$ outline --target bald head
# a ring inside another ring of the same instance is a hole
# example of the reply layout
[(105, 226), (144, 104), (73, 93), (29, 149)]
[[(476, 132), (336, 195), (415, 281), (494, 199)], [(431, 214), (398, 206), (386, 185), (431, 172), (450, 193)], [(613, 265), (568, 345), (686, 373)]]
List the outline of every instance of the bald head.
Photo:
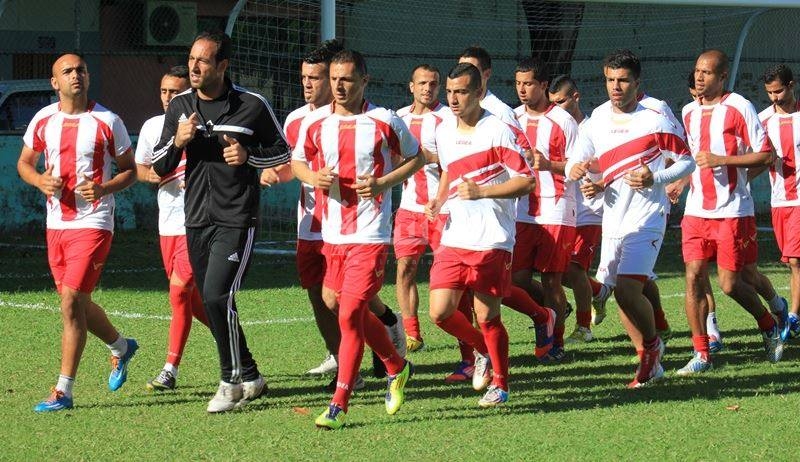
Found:
[(58, 58), (54, 63), (52, 67), (52, 73), (51, 84), (53, 88), (59, 95), (59, 97), (62, 102), (66, 99), (78, 99), (82, 101), (86, 101), (89, 84), (89, 73), (85, 62), (80, 56), (73, 54), (65, 54)]
[(716, 49), (710, 49), (705, 51), (698, 57), (698, 61), (702, 59), (708, 60), (709, 64), (712, 64), (716, 72), (721, 74), (729, 72), (729, 59), (727, 54), (720, 50)]
[(81, 65), (86, 69), (86, 64), (84, 60), (79, 56), (75, 54), (68, 53), (61, 56), (56, 60), (52, 66), (52, 76), (55, 77), (65, 66), (70, 67), (77, 65)]

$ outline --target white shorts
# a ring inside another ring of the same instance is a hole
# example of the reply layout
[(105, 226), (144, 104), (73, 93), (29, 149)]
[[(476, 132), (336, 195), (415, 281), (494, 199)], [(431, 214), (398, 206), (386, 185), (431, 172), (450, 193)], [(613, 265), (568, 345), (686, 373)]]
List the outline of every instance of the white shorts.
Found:
[(653, 270), (663, 241), (663, 233), (652, 231), (641, 231), (619, 238), (602, 238), (600, 260), (596, 276), (597, 281), (615, 288), (618, 275), (633, 276), (641, 279), (643, 283), (646, 279), (653, 279), (654, 274)]

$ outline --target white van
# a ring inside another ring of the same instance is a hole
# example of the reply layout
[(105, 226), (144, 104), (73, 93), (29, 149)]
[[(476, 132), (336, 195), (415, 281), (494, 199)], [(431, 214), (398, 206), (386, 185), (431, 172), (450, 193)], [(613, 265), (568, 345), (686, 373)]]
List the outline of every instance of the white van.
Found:
[(56, 101), (58, 97), (52, 87), (49, 79), (36, 79), (34, 80), (18, 80), (0, 81), (0, 131), (10, 131), (17, 132), (24, 131), (31, 120), (38, 110)]

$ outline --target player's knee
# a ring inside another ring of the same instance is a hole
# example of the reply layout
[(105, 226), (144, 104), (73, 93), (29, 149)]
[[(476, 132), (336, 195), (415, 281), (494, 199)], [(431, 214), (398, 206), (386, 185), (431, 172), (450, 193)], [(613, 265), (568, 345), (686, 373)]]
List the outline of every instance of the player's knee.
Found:
[(787, 264), (793, 273), (794, 272), (800, 272), (800, 258), (789, 258)]
[(402, 282), (407, 284), (413, 282), (418, 270), (418, 261), (412, 257), (404, 257), (397, 260), (397, 279), (398, 283)]
[(719, 282), (720, 288), (724, 294), (730, 296), (735, 293), (743, 281), (741, 279), (738, 275), (734, 273), (730, 274), (720, 274), (719, 278)]

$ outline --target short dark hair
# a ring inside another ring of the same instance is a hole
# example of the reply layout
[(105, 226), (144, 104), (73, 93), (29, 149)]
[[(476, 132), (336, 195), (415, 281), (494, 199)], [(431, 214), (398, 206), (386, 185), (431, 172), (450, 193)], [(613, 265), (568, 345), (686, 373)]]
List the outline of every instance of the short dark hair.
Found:
[(477, 67), (470, 63), (458, 63), (449, 71), (448, 76), (449, 79), (455, 79), (467, 75), (470, 79), (468, 86), (468, 90), (475, 90), (481, 87), (482, 83), (482, 79), (480, 71)]
[(415, 66), (412, 70), (410, 76), (410, 82), (413, 82), (414, 75), (416, 71), (421, 69), (429, 72), (433, 72), (437, 74), (438, 75), (440, 75), (440, 72), (438, 68), (432, 65), (425, 63)]
[(687, 85), (689, 89), (695, 89), (695, 83), (694, 70), (693, 70), (688, 73), (687, 81)]
[(185, 65), (177, 65), (170, 68), (164, 75), (165, 76), (174, 77), (184, 79), (189, 79), (189, 68)]
[(465, 48), (458, 58), (474, 58), (477, 60), (480, 67), (480, 71), (491, 69), (492, 65), (491, 58), (487, 50), (476, 45)]
[(367, 76), (367, 68), (364, 56), (359, 52), (352, 50), (343, 49), (335, 54), (329, 63), (350, 63), (354, 64), (356, 71), (362, 76)]
[(325, 41), (306, 55), (303, 59), (303, 62), (310, 64), (316, 64), (320, 63), (329, 64), (331, 60), (336, 54), (344, 49), (343, 44), (335, 39)]
[(793, 74), (790, 68), (784, 64), (777, 64), (767, 68), (763, 75), (763, 82), (767, 84), (771, 83), (776, 80), (779, 80), (781, 84), (786, 85), (793, 81)]
[(552, 80), (548, 89), (548, 93), (556, 93), (566, 88), (569, 94), (573, 94), (578, 90), (575, 82), (569, 75), (563, 74), (552, 79)]
[(534, 72), (534, 78), (539, 82), (550, 82), (550, 71), (545, 62), (538, 57), (529, 57), (520, 61), (516, 66), (515, 73), (520, 73)]
[(638, 79), (641, 73), (641, 63), (638, 57), (631, 51), (627, 49), (622, 49), (620, 50), (615, 50), (605, 57), (603, 61), (603, 68), (618, 69), (628, 69), (633, 74), (634, 78)]
[(232, 42), (230, 37), (222, 31), (218, 30), (206, 30), (197, 35), (193, 42), (194, 43), (200, 40), (205, 40), (213, 42), (217, 45), (217, 50), (215, 57), (216, 62), (219, 62), (223, 60), (229, 60), (232, 55)]

